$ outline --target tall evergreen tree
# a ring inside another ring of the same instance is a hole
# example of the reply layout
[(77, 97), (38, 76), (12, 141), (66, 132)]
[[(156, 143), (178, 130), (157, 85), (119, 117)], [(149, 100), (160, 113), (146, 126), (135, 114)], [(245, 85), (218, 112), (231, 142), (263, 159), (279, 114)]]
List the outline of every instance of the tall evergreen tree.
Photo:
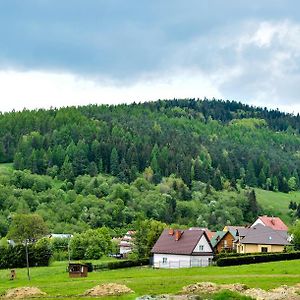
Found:
[(110, 171), (112, 175), (117, 176), (119, 172), (119, 158), (118, 153), (116, 148), (114, 147), (111, 152), (110, 159)]

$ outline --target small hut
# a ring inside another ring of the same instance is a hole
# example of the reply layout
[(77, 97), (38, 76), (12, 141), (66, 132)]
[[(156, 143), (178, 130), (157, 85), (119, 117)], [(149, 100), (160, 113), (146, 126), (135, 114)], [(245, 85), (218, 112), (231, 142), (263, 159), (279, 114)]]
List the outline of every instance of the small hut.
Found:
[(69, 263), (68, 269), (69, 275), (69, 277), (74, 278), (83, 277), (87, 277), (88, 271), (88, 266), (84, 264), (78, 263)]

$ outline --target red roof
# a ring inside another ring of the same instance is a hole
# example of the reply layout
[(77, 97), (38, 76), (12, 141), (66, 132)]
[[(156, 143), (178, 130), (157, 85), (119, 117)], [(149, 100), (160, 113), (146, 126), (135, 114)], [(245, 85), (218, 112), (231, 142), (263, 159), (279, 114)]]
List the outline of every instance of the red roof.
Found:
[[(175, 234), (176, 230), (174, 230), (174, 234), (170, 235), (168, 229), (164, 230), (152, 249), (151, 251), (152, 253), (173, 254), (191, 255), (196, 246), (200, 239), (204, 235), (210, 245), (209, 240), (204, 230), (181, 230), (181, 236), (179, 240), (175, 240)], [(204, 256), (207, 253), (203, 253)]]
[(282, 230), (287, 231), (288, 229), (288, 228), (284, 223), (279, 217), (272, 217), (264, 216), (260, 216), (259, 218), (263, 223), (266, 226), (270, 227), (275, 230)]

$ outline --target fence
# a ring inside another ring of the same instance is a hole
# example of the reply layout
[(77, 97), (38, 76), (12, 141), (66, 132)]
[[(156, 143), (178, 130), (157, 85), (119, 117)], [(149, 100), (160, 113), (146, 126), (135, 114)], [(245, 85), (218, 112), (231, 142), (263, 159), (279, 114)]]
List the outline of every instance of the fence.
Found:
[(200, 267), (204, 267), (212, 265), (212, 260), (210, 259), (193, 259), (191, 260), (185, 260), (169, 261), (165, 262), (161, 261), (155, 262), (154, 260), (153, 267), (156, 268), (167, 268), (172, 269), (183, 268)]

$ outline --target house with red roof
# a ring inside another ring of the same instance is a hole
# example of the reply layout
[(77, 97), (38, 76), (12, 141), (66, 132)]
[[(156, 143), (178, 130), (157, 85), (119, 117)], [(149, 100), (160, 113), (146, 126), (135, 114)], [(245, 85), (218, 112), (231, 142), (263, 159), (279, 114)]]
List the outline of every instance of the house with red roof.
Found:
[(207, 266), (210, 265), (214, 254), (213, 248), (207, 235), (205, 230), (193, 229), (186, 230), (172, 229), (165, 229), (153, 247), (151, 251), (153, 255), (153, 266), (157, 268), (183, 268)]
[(264, 226), (270, 227), (274, 230), (284, 231), (288, 232), (288, 228), (286, 224), (278, 217), (269, 217), (266, 215), (262, 216), (259, 216), (257, 220), (250, 226), (253, 227), (259, 224), (260, 224)]

